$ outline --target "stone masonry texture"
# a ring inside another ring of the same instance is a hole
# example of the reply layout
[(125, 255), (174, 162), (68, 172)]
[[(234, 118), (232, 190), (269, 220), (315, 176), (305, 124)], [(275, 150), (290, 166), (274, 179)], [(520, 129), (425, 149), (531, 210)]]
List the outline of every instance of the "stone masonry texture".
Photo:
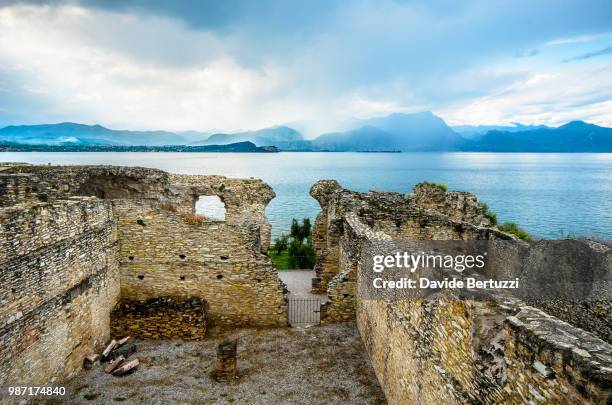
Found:
[[(272, 189), (260, 180), (178, 175), (147, 168), (103, 166), (40, 166), (0, 163), (0, 383), (47, 384), (66, 380), (81, 369), (85, 355), (100, 351), (110, 338), (130, 335), (152, 338), (202, 339), (208, 327), (275, 327), (287, 325), (287, 302), (285, 288), (267, 254), (271, 230), (264, 209), (275, 195)], [(363, 248), (369, 242), (403, 240), (505, 240), (542, 258), (547, 255), (537, 243), (521, 241), (490, 223), (475, 196), (421, 183), (409, 194), (380, 192), (358, 193), (343, 189), (335, 180), (316, 182), (310, 192), (322, 207), (313, 229), (313, 242), (317, 255), (315, 290), (329, 295), (321, 310), (322, 324), (354, 320), (389, 404), (436, 403), (452, 404), (475, 403), (610, 403), (612, 374), (612, 349), (610, 342), (610, 301), (593, 299), (589, 304), (568, 302), (525, 302), (515, 297), (491, 292), (478, 297), (460, 296), (445, 289), (431, 300), (407, 299), (392, 302), (364, 299), (358, 289)], [(195, 215), (195, 200), (204, 195), (219, 196), (226, 208), (225, 222)], [(583, 269), (583, 278), (594, 285), (610, 278), (605, 262)], [(610, 257), (610, 246), (582, 240), (577, 247), (587, 254), (596, 250), (601, 257)], [(236, 372), (235, 363), (227, 362), (229, 374)], [(512, 275), (512, 269), (502, 267), (499, 274)], [(547, 275), (527, 274), (536, 282)]]
[[(133, 167), (98, 166), (40, 166), (0, 163), (0, 339), (0, 383), (48, 383), (67, 379), (81, 368), (84, 356), (102, 349), (111, 336), (130, 334), (152, 337), (202, 338), (208, 325), (224, 327), (257, 326), (287, 326), (287, 305), (285, 287), (266, 253), (269, 246), (270, 226), (265, 216), (265, 207), (275, 195), (271, 188), (259, 180), (204, 176), (173, 175), (159, 170)], [(195, 201), (204, 194), (218, 196), (226, 206), (226, 221), (213, 221), (195, 214)]]
[[(477, 298), (458, 296), (449, 290), (442, 290), (434, 300), (404, 299), (390, 302), (363, 298), (358, 289), (363, 248), (366, 242), (405, 240), (506, 240), (522, 249), (531, 249), (534, 257), (546, 257), (540, 244), (525, 242), (498, 230), (489, 222), (476, 198), (468, 193), (448, 192), (426, 182), (416, 186), (412, 194), (385, 193), (379, 192), (357, 193), (346, 190), (333, 180), (316, 182), (310, 194), (319, 201), (322, 210), (315, 222), (313, 241), (318, 254), (316, 287), (327, 292), (329, 300), (322, 308), (322, 324), (356, 318), (359, 330), (389, 404), (538, 403), (586, 403), (607, 404), (611, 399), (612, 365), (612, 347), (607, 341), (609, 324), (609, 300), (593, 300), (588, 302), (537, 302), (543, 309), (535, 308), (512, 296), (484, 295)], [(577, 241), (578, 247), (587, 255), (608, 257), (608, 263), (583, 270), (582, 278), (594, 286), (605, 284), (610, 277), (610, 248), (600, 243)], [(510, 278), (513, 270), (502, 265), (498, 271)], [(545, 280), (548, 275), (527, 274), (534, 281)], [(541, 310), (553, 309), (563, 320)], [(578, 320), (567, 314), (579, 314)]]
[(122, 300), (116, 305), (111, 314), (111, 334), (117, 338), (130, 336), (142, 339), (166, 339), (199, 340), (204, 339), (206, 334), (206, 303), (196, 297), (184, 299), (179, 299), (172, 297), (159, 297), (143, 301), (129, 300)]

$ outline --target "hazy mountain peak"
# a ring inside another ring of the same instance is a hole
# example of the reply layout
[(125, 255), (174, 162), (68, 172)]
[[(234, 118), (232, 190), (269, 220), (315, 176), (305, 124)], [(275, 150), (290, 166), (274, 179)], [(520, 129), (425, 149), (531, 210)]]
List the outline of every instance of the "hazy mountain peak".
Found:
[(559, 128), (570, 129), (575, 129), (593, 127), (598, 127), (597, 125), (591, 124), (581, 120), (575, 120), (567, 123), (559, 127)]

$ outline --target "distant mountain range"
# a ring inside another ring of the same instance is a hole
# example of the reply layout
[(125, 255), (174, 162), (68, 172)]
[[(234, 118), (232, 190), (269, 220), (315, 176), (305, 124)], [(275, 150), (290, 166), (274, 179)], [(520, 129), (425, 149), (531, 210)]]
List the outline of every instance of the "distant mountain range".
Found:
[(124, 146), (133, 145), (155, 145), (186, 144), (188, 141), (186, 137), (172, 132), (162, 131), (140, 131), (112, 130), (99, 125), (87, 125), (72, 123), (8, 126), (0, 129), (0, 142), (8, 142), (33, 145), (37, 144), (48, 145), (120, 145)]
[(557, 128), (541, 128), (518, 132), (497, 131), (497, 130), (487, 132), (482, 138), (466, 143), (461, 150), (472, 151), (521, 152), (612, 152), (612, 128), (608, 128), (586, 123), (582, 121), (573, 121)]
[(224, 145), (170, 145), (162, 146), (142, 145), (138, 146), (118, 145), (81, 145), (75, 144), (55, 145), (0, 143), (0, 152), (31, 152), (35, 151), (48, 152), (211, 152), (256, 153), (274, 153), (279, 151), (274, 146), (259, 147), (251, 142), (238, 142)]
[(358, 121), (358, 128), (343, 132), (326, 134), (320, 136), (312, 141), (312, 149), (339, 151), (439, 151), (458, 150), (465, 140), (448, 126), (442, 119), (429, 112), (406, 114), (397, 113), (387, 116)]
[(520, 132), (539, 129), (549, 129), (552, 128), (544, 125), (525, 125), (518, 123), (514, 123), (510, 126), (494, 125), (480, 125), (476, 126), (472, 125), (467, 125), (453, 126), (452, 129), (466, 139), (476, 139), (484, 135), (490, 131), (515, 132)]
[(202, 145), (223, 144), (247, 141), (252, 142), (260, 146), (268, 146), (272, 145), (283, 150), (292, 150), (307, 149), (311, 146), (309, 142), (304, 139), (301, 133), (292, 128), (285, 126), (276, 126), (259, 130), (227, 134), (228, 133), (216, 133), (211, 135), (207, 138), (199, 141), (192, 142), (193, 145)]
[(314, 139), (305, 139), (299, 131), (287, 126), (277, 126), (258, 130), (233, 133), (206, 133), (193, 131), (178, 133), (162, 131), (127, 131), (113, 130), (97, 125), (92, 126), (70, 123), (23, 126), (10, 126), (0, 129), (0, 144), (23, 145), (38, 145), (88, 148), (116, 146), (130, 147), (139, 146), (159, 147), (171, 145), (175, 148), (182, 145), (182, 149), (249, 142), (259, 147), (270, 146), (286, 151), (476, 151), (503, 152), (612, 152), (612, 129), (578, 121), (574, 121), (559, 127), (536, 126), (517, 124), (510, 126), (466, 126), (450, 127), (439, 117), (430, 112), (407, 114), (399, 113), (363, 120), (354, 120), (349, 130), (323, 134)]

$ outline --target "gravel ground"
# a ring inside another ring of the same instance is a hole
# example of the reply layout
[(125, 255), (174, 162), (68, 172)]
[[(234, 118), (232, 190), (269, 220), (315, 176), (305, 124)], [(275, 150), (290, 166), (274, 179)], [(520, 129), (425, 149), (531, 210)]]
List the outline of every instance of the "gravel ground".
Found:
[(240, 379), (234, 384), (216, 383), (211, 376), (214, 366), (216, 345), (221, 339), (210, 339), (198, 342), (166, 341), (141, 341), (136, 355), (142, 364), (131, 376), (115, 377), (104, 373), (100, 365), (79, 374), (68, 385), (69, 396), (64, 403), (77, 404), (264, 404), (384, 404), (385, 400), (358, 334), (354, 323), (339, 324), (306, 328), (248, 329), (233, 332), (229, 336), (238, 338), (238, 368)]

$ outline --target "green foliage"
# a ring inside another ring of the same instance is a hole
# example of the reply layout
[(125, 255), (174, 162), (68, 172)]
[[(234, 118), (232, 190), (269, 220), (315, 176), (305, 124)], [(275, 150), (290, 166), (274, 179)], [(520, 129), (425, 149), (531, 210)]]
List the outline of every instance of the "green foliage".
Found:
[(483, 202), (479, 204), (481, 205), (481, 206), (485, 212), (484, 216), (490, 221), (492, 225), (496, 225), (497, 223), (497, 214), (489, 209), (489, 207), (487, 203)]
[(285, 250), (280, 253), (278, 253), (273, 250), (272, 249), (269, 253), (270, 258), (278, 270), (282, 270), (293, 269), (290, 265), (289, 258), (289, 254), (287, 250)]
[(283, 234), (275, 239), (272, 251), (270, 252), (270, 256), (278, 269), (306, 269), (313, 268), (316, 261), (316, 255), (312, 243), (311, 237), (312, 227), (309, 218), (304, 218), (301, 225), (295, 218), (292, 222), (289, 236)]
[(492, 225), (496, 225), (497, 223), (497, 215), (496, 213), (491, 211), (487, 211), (484, 215), (490, 221)]
[(279, 237), (275, 238), (274, 243), (273, 249), (275, 250), (277, 255), (279, 255), (284, 251), (287, 249), (289, 242), (289, 238), (287, 235), (283, 234)]
[(313, 268), (316, 260), (315, 253), (310, 240), (311, 239), (307, 239), (306, 243), (297, 239), (293, 239), (289, 245), (288, 249), (287, 249), (289, 257), (289, 264), (291, 268), (302, 269), (308, 269)]
[(425, 182), (425, 184), (427, 184), (436, 187), (442, 191), (445, 192), (448, 190), (448, 185), (444, 183), (429, 182)]
[(446, 192), (448, 189), (448, 185), (444, 183), (435, 183), (436, 188), (437, 187), (444, 192)]
[(504, 232), (506, 232), (514, 235), (523, 240), (530, 240), (531, 238), (529, 234), (515, 223), (513, 222), (506, 222), (498, 226), (498, 229)]
[(46, 195), (48, 194), (39, 194), (38, 197), (39, 200), (43, 202), (48, 202), (49, 200), (48, 196)]
[(311, 224), (309, 218), (304, 218), (301, 226), (298, 221), (294, 218), (292, 221), (290, 233), (291, 237), (295, 240), (304, 241), (302, 240), (306, 239), (311, 236)]
[(144, 226), (146, 225), (143, 219), (137, 219), (136, 223), (139, 225)]

